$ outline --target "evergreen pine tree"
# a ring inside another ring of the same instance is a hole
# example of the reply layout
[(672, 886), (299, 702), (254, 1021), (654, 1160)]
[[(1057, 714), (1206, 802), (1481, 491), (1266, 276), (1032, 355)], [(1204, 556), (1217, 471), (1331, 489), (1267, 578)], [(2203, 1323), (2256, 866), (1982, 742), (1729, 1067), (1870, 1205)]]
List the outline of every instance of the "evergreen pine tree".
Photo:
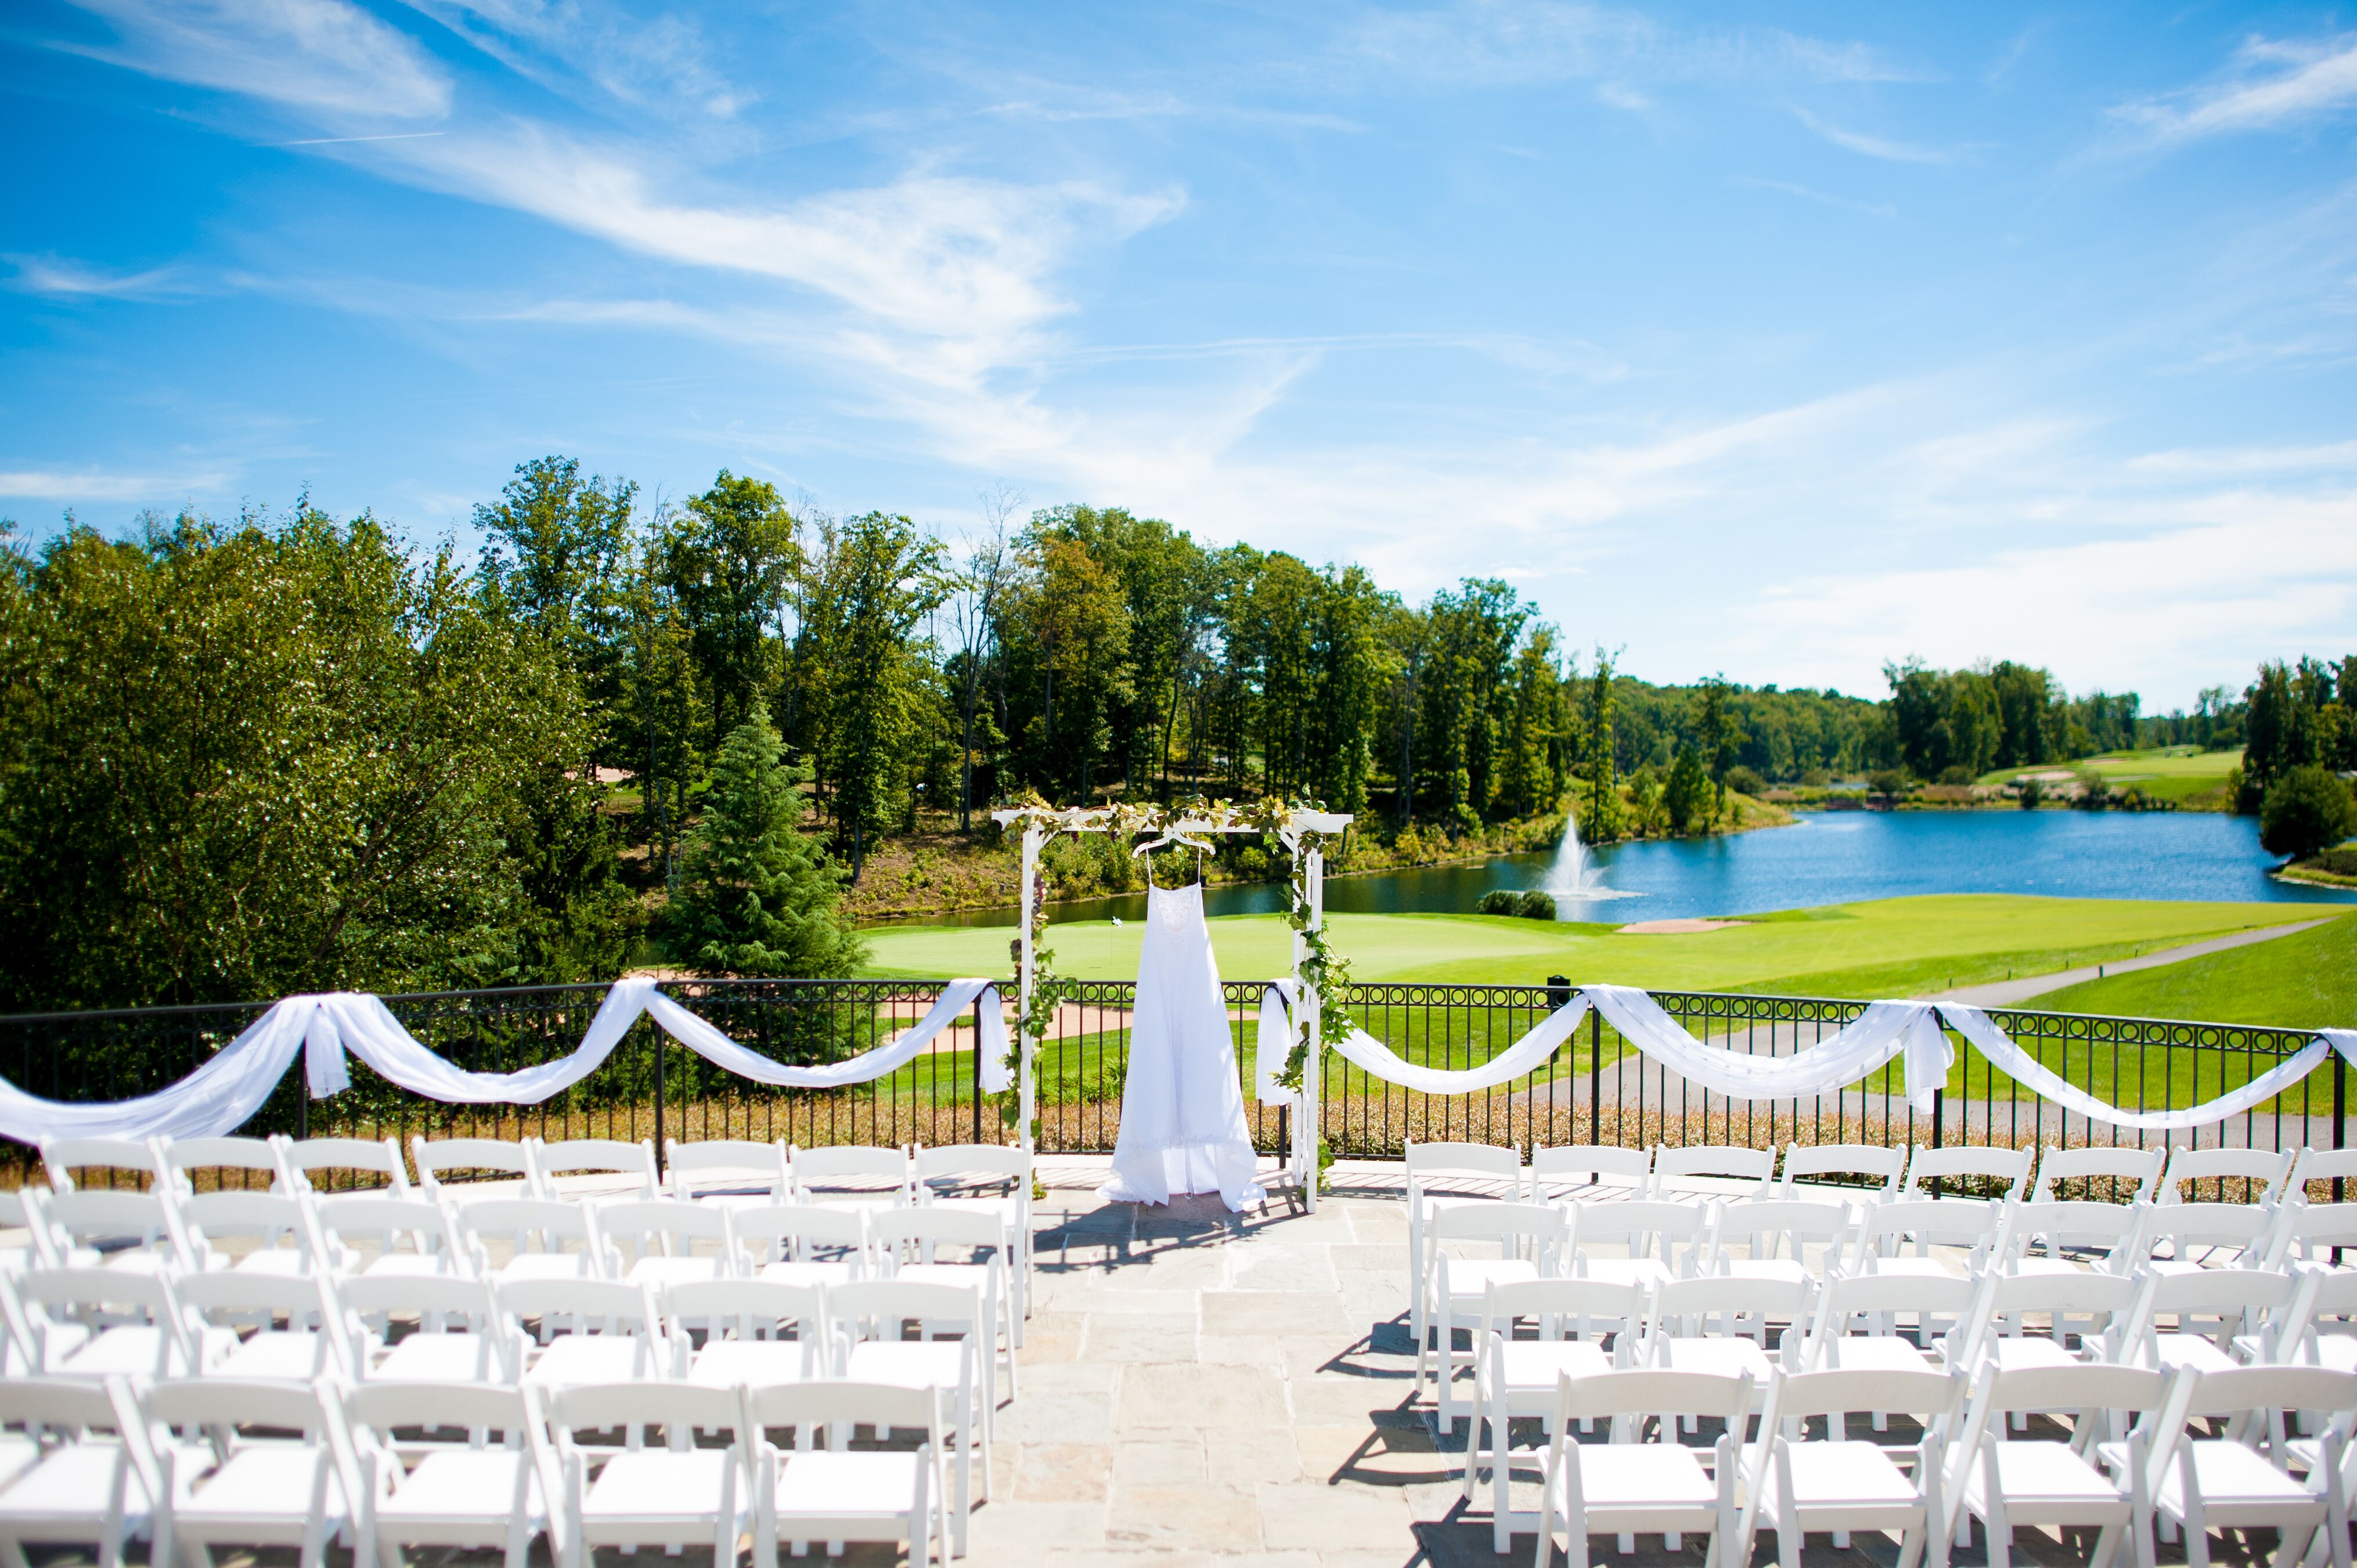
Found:
[(788, 765), (765, 706), (757, 701), (746, 721), (727, 735), (716, 757), (701, 822), (684, 844), (681, 887), (671, 906), (670, 923), (677, 950), (697, 969), (708, 972), (780, 976), (839, 975), (861, 961), (866, 950), (837, 911), (844, 874), (800, 828), (809, 769)]

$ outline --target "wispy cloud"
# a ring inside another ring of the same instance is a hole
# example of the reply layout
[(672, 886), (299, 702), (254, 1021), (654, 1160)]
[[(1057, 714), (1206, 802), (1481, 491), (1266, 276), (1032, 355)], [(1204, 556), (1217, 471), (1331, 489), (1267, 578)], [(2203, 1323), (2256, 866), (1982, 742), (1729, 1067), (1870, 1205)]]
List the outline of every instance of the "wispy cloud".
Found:
[(221, 483), (221, 475), (212, 474), (170, 477), (86, 471), (0, 470), (0, 498), (74, 501), (139, 501), (207, 489)]
[(439, 118), (451, 107), (451, 84), (446, 73), (408, 37), (346, 0), (73, 0), (109, 23), (118, 38), (113, 46), (56, 41), (51, 46), (174, 81), (244, 94), (302, 110), (415, 120)]
[(2229, 74), (2223, 80), (2116, 107), (2114, 116), (2144, 142), (2163, 145), (2239, 132), (2287, 129), (2337, 114), (2357, 101), (2357, 38), (2344, 35), (2321, 42), (2294, 43), (2253, 37), (2237, 50)]
[(1734, 183), (1747, 187), (1777, 192), (1881, 219), (1896, 219), (1898, 209), (1890, 203), (1867, 203), (1820, 191), (1796, 183), (1754, 177), (1737, 177)]
[(2183, 476), (2250, 476), (2319, 471), (2357, 472), (2357, 440), (2305, 446), (2174, 449), (2138, 456), (2124, 465), (2130, 474), (2173, 478)]
[(1909, 76), (1865, 43), (1813, 38), (1771, 27), (1678, 28), (1632, 10), (1556, 0), (1461, 0), (1437, 10), (1381, 13), (1359, 26), (1349, 42), (1354, 51), (1404, 73), (1456, 82), (1607, 80), (1795, 79), (1816, 81), (1901, 81)]
[(734, 81), (694, 18), (670, 10), (646, 20), (600, 0), (570, 0), (550, 5), (537, 0), (404, 0), (499, 63), (561, 93), (586, 82), (621, 104), (642, 110), (689, 108), (720, 120), (732, 119), (759, 100), (758, 92)]
[(187, 296), (201, 291), (193, 274), (182, 266), (167, 265), (130, 273), (113, 273), (61, 258), (9, 254), (0, 257), (16, 269), (9, 285), (25, 292), (60, 297), (93, 297), (148, 300)]
[(1825, 140), (1846, 150), (1880, 160), (1915, 164), (1937, 165), (1953, 162), (1954, 155), (1948, 151), (1854, 132), (1826, 121), (1803, 108), (1794, 107), (1793, 113), (1808, 128)]

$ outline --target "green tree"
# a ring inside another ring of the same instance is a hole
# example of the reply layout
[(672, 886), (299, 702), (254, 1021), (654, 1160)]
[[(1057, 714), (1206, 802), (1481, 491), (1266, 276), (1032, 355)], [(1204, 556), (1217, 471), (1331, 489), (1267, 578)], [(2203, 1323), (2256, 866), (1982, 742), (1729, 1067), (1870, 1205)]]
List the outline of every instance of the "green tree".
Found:
[(864, 959), (864, 946), (838, 912), (843, 873), (800, 828), (808, 769), (789, 767), (765, 706), (757, 700), (746, 721), (729, 733), (718, 750), (704, 801), (704, 816), (683, 846), (682, 886), (668, 908), (668, 923), (677, 949), (701, 972), (734, 974), (802, 977), (845, 974)]
[(1584, 727), (1588, 740), (1586, 770), (1588, 818), (1581, 826), (1582, 836), (1590, 843), (1609, 843), (1620, 835), (1620, 813), (1616, 776), (1614, 670), (1611, 656), (1598, 646), (1594, 670), (1588, 678)]
[(2348, 785), (2324, 768), (2314, 764), (2301, 764), (2283, 770), (2267, 788), (2260, 810), (2260, 843), (2266, 851), (2296, 860), (2308, 858), (2341, 843), (2357, 832), (2357, 804)]
[(476, 506), (473, 521), (490, 541), (482, 565), (491, 591), (512, 606), (534, 629), (555, 643), (598, 714), (610, 726), (619, 701), (621, 643), (631, 566), (636, 486), (628, 480), (582, 477), (576, 460), (553, 456), (518, 465), (498, 504)]
[(1738, 760), (1746, 731), (1729, 708), (1730, 687), (1722, 672), (1703, 680), (1697, 692), (1695, 714), (1695, 748), (1713, 789), (1709, 816), (1713, 822), (1725, 813), (1726, 773)]
[(1713, 787), (1698, 753), (1693, 746), (1679, 746), (1663, 793), (1663, 804), (1672, 832), (1683, 835), (1706, 826), (1715, 815)]
[(788, 590), (801, 562), (800, 525), (773, 485), (721, 470), (711, 489), (692, 498), (661, 530), (661, 554), (669, 590), (689, 631), (698, 671), (698, 687), (710, 706), (710, 734), (716, 737), (740, 721), (776, 678), (774, 633), (782, 633)]

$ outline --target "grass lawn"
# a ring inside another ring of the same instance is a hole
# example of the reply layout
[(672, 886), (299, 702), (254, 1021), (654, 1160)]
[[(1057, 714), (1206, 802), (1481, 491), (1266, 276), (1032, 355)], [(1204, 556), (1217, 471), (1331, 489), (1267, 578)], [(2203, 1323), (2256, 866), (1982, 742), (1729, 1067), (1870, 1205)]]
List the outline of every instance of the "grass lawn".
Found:
[(2115, 789), (2134, 782), (2147, 796), (2179, 802), (2222, 789), (2229, 772), (2242, 762), (2241, 749), (2203, 751), (2189, 746), (2110, 753), (2070, 762), (1999, 769), (1982, 776), (1980, 784), (2002, 784), (2023, 774), (2072, 771), (2083, 778), (2095, 776)]
[(2357, 1027), (2357, 917), (2342, 916), (2317, 928), (2265, 943), (2186, 961), (2182, 963), (2088, 982), (2040, 998), (2031, 1004), (2041, 1010), (2305, 1027)]

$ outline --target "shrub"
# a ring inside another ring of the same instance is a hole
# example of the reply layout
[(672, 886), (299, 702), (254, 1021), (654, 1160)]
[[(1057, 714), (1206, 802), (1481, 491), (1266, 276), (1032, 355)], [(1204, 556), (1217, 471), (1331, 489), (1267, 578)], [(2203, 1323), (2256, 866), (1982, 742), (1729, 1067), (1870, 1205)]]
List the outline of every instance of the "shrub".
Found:
[(1888, 799), (1895, 799), (1907, 793), (1909, 786), (1907, 775), (1898, 768), (1887, 768), (1874, 772), (1868, 781), (1871, 793)]
[(1515, 889), (1492, 889), (1483, 895), (1477, 907), (1479, 912), (1488, 915), (1513, 916), (1519, 913), (1520, 895)]
[(1738, 765), (1728, 769), (1725, 777), (1725, 786), (1728, 790), (1757, 798), (1765, 791), (1766, 782), (1759, 772), (1749, 767)]
[(1514, 912), (1523, 918), (1545, 920), (1555, 920), (1557, 911), (1556, 903), (1553, 896), (1543, 890), (1532, 889), (1520, 894)]
[(2019, 797), (2021, 807), (2026, 810), (2036, 810), (2043, 799), (2044, 788), (2042, 781), (2035, 777), (2027, 777), (2019, 779)]
[(2357, 804), (2348, 786), (2333, 774), (2312, 763), (2289, 768), (2267, 787), (2260, 809), (2262, 848), (2292, 859), (2307, 858), (2341, 843), (2357, 830)]
[(1799, 781), (1804, 788), (1820, 789), (1828, 787), (1832, 781), (1832, 776), (1827, 769), (1821, 768), (1811, 768), (1802, 772)]
[(1971, 785), (1976, 776), (1969, 767), (1959, 764), (1945, 768), (1939, 776), (1938, 782), (1947, 786)]

